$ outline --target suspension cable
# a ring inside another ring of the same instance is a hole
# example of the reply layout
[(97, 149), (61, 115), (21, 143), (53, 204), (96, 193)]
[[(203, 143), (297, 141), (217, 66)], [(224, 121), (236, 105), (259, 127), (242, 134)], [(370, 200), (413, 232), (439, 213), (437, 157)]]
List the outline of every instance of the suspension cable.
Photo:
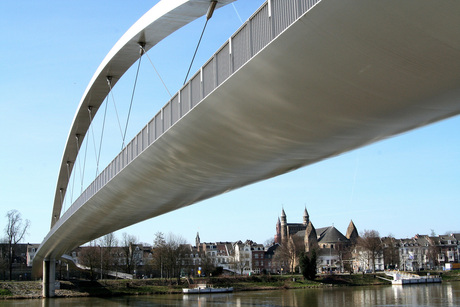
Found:
[(110, 76), (107, 77), (107, 82), (109, 87), (109, 91), (112, 98), (113, 103), (118, 124), (121, 136), (123, 139), (123, 132), (122, 130), (120, 121), (117, 109), (113, 92), (112, 83), (111, 84), (112, 77)]
[(144, 47), (141, 47), (143, 50), (148, 59), (156, 73), (166, 90), (171, 98), (172, 98), (172, 96), (166, 85), (161, 76), (157, 70), (155, 66), (149, 56)]
[(83, 175), (81, 177), (81, 189), (80, 194), (83, 193), (83, 189), (84, 179), (86, 164), (87, 152), (88, 146), (89, 140), (88, 142), (89, 137), (85, 138), (85, 140), (86, 145), (85, 146), (85, 151), (83, 167)]
[[(72, 186), (71, 192), (71, 196), (69, 208), (70, 208), (70, 207), (73, 203), (73, 195), (75, 188), (74, 189), (75, 181), (75, 177), (76, 177), (75, 173), (73, 173)], [(75, 164), (74, 165), (75, 167)]]
[(206, 28), (207, 24), (209, 20), (212, 16), (214, 11), (217, 4), (217, 0), (213, 0), (210, 2), (210, 6), (207, 12), (206, 19), (202, 32), (197, 45), (189, 67), (185, 78), (183, 84), (184, 86), (186, 82), (194, 61), (196, 55), (199, 47)]
[(75, 135), (76, 140), (77, 150), (77, 155), (76, 159), (78, 163), (80, 175), (80, 179), (82, 176), (82, 170), (81, 159), (79, 154), (80, 150), (80, 135), (78, 134)]
[(107, 109), (109, 101), (108, 95), (107, 94), (105, 109), (104, 113), (102, 129), (100, 141), (99, 150), (98, 155), (96, 161), (97, 162), (96, 169), (96, 177), (98, 176), (99, 170), (98, 172), (99, 167), (100, 157), (102, 145), (103, 138), (105, 126), (106, 117)]
[(93, 125), (91, 124), (93, 119), (92, 116), (92, 106), (89, 106), (88, 108), (90, 124), (92, 135), (94, 151), (96, 160), (97, 160), (97, 151), (95, 138)]
[(243, 20), (241, 18), (240, 14), (239, 14), (237, 9), (236, 8), (235, 4), (233, 2), (232, 5), (235, 11), (237, 16), (242, 24), (243, 22)]
[[(64, 190), (63, 188), (60, 188), (60, 193), (61, 207), (62, 210), (62, 206), (64, 205), (64, 200), (63, 196)], [(57, 219), (57, 216), (54, 216), (55, 219)]]
[(79, 165), (79, 169), (80, 175), (81, 177), (81, 166), (79, 162), (80, 158), (78, 152), (79, 154), (80, 147), (79, 140), (80, 136), (81, 135), (77, 134), (75, 136), (77, 151), (76, 149), (77, 153), (76, 160), (76, 164), (78, 163)]
[[(67, 168), (67, 174), (68, 182), (67, 186), (69, 186), (70, 182), (70, 163), (72, 162), (68, 161), (67, 162), (66, 164)], [(72, 196), (70, 195), (66, 198), (68, 199), (70, 196), (71, 200), (70, 198), (70, 203), (72, 203)], [(65, 203), (64, 202), (64, 212), (66, 209)], [(71, 192), (70, 194), (72, 194), (72, 190)], [(68, 195), (67, 192), (66, 194)]]
[(125, 144), (125, 139), (131, 111), (136, 87), (142, 58), (144, 48), (143, 50), (143, 48), (145, 45), (145, 43), (139, 43), (141, 49), (140, 50), (140, 54), (138, 62), (138, 65), (135, 78), (132, 94), (126, 122), (125, 129), (123, 136), (122, 143), (122, 148), (120, 149), (123, 149)]
[(205, 30), (209, 19), (207, 19), (204, 26), (200, 37), (193, 56), (189, 67), (185, 78), (183, 84), (184, 86), (186, 82), (194, 61), (196, 55), (199, 47)]

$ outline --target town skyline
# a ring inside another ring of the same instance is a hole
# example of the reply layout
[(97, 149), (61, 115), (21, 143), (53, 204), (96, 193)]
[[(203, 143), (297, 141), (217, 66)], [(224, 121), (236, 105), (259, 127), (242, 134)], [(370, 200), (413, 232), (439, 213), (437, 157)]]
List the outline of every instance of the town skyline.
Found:
[[(432, 229), (438, 234), (459, 231), (456, 214), (460, 200), (460, 143), (458, 139), (460, 120), (458, 116), (320, 162), (298, 170), (221, 195), (118, 231), (117, 236), (125, 232), (138, 236), (140, 242), (151, 243), (150, 232), (181, 233), (187, 241), (192, 242), (197, 232), (205, 234), (206, 241), (229, 240), (245, 240), (246, 235), (261, 243), (274, 235), (274, 227), (282, 208), (293, 222), (307, 208), (317, 226), (334, 225), (343, 232), (352, 218), (359, 230), (376, 229), (383, 235), (392, 234), (396, 237), (410, 237), (414, 228), (421, 234), (430, 234)], [(50, 1), (46, 3), (1, 2), (0, 9), (5, 39), (0, 42), (0, 53), (4, 59), (0, 81), (0, 127), (5, 133), (0, 162), (0, 193), (3, 212), (0, 218), (0, 227), (4, 228), (6, 211), (13, 209), (20, 211), (24, 219), (32, 220), (27, 242), (40, 243), (48, 232), (59, 165), (68, 132), (79, 101), (92, 75), (108, 51), (131, 25), (158, 1), (147, 1), (134, 6), (127, 3), (89, 2), (73, 4)], [(176, 33), (174, 37), (158, 45), (151, 55), (173, 93), (179, 88), (193, 52), (203, 24), (202, 18)], [(205, 35), (192, 72), (196, 71), (209, 57), (264, 1), (238, 1), (216, 12)], [(132, 138), (169, 98), (151, 68), (142, 65), (139, 101), (134, 105), (133, 120), (128, 139)], [(133, 75), (130, 71), (124, 82), (117, 83), (117, 93), (131, 91)], [(104, 148), (104, 162), (111, 161), (115, 155)], [(119, 152), (119, 143), (112, 129), (110, 140)], [(126, 100), (126, 94), (118, 94), (117, 100)], [(145, 85), (155, 84), (152, 90)]]
[[(120, 239), (125, 235), (129, 235), (136, 239), (136, 243), (145, 245), (146, 246), (153, 246), (156, 234), (161, 233), (166, 237), (171, 236), (183, 239), (185, 244), (189, 244), (193, 246), (198, 235), (201, 239), (202, 243), (211, 242), (235, 242), (248, 240), (265, 246), (269, 246), (268, 242), (276, 243), (278, 233), (277, 226), (282, 219), (282, 215), (285, 210), (282, 206), (281, 211), (273, 225), (273, 235), (266, 236), (266, 239), (258, 241), (249, 235), (235, 239), (228, 240), (224, 238), (213, 240), (206, 239), (207, 234), (203, 233), (198, 230), (193, 234), (187, 236), (182, 233), (175, 232), (173, 231), (165, 232), (160, 229), (148, 234), (141, 236), (126, 231), (129, 227), (112, 233), (116, 239)], [(313, 223), (315, 228), (328, 228), (333, 227), (344, 233), (346, 232), (352, 223), (356, 226), (357, 232), (360, 236), (367, 231), (376, 231), (379, 235), (380, 238), (385, 238), (392, 237), (398, 240), (412, 239), (418, 236), (440, 237), (455, 234), (460, 234), (460, 230), (454, 231), (447, 231), (443, 233), (436, 232), (434, 228), (431, 228), (429, 233), (423, 233), (415, 231), (412, 231), (412, 235), (401, 237), (396, 236), (392, 233), (384, 234), (381, 233), (378, 228), (368, 229), (361, 229), (357, 223), (352, 219), (348, 220), (348, 222), (344, 221), (339, 224), (347, 224), (346, 228), (337, 228), (335, 223), (328, 225), (316, 225), (314, 217), (312, 221), (308, 208), (304, 207), (301, 214), (295, 215), (294, 218), (289, 218), (289, 215), (285, 213), (288, 224), (301, 224), (306, 222), (303, 215), (306, 210), (308, 212), (309, 220)], [(39, 244), (42, 242), (35, 242), (28, 239), (28, 230), (23, 239), (18, 243), (25, 244)], [(82, 246), (90, 245), (102, 239), (104, 237), (100, 237), (81, 245)], [(22, 213), (18, 211), (21, 217), (23, 226), (27, 219)], [(212, 238), (219, 237), (218, 233), (213, 232), (209, 237)], [(151, 236), (151, 240), (143, 240), (140, 238), (145, 238)], [(6, 236), (4, 229), (1, 238)], [(193, 237), (192, 240), (188, 238)]]
[[(352, 220), (344, 233), (332, 226), (315, 228), (306, 209), (304, 210), (301, 223), (294, 223), (288, 220), (283, 210), (276, 226), (276, 236), (269, 242), (257, 242), (250, 239), (231, 241), (205, 241), (197, 232), (194, 243), (187, 242), (178, 234), (163, 235), (160, 231), (154, 234), (153, 244), (138, 242), (134, 236), (125, 233), (119, 238), (112, 234), (78, 247), (68, 252), (66, 257), (88, 272), (94, 277), (94, 267), (104, 264), (106, 272), (121, 272), (131, 278), (133, 273), (139, 278), (161, 276), (163, 253), (173, 257), (172, 263), (177, 263), (174, 257), (180, 257), (182, 265), (167, 274), (196, 275), (202, 267), (207, 273), (248, 275), (255, 274), (279, 274), (296, 271), (301, 257), (306, 254), (315, 258), (317, 273), (344, 272), (371, 272), (392, 269), (408, 271), (429, 270), (449, 270), (458, 265), (460, 257), (460, 233), (445, 235), (415, 235), (411, 238), (399, 238), (380, 236), (377, 230), (365, 230), (359, 235)], [(39, 244), (22, 243), (13, 245), (16, 264), (12, 269), (17, 279), (19, 272), (29, 272)], [(0, 243), (0, 256), (4, 257), (6, 243)], [(2, 276), (5, 278), (5, 268)]]

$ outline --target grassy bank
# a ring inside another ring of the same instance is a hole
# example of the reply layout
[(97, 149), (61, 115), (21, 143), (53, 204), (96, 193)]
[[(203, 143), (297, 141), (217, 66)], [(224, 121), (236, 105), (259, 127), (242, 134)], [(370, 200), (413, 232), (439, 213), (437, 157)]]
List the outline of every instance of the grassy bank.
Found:
[[(235, 291), (247, 291), (302, 288), (315, 288), (337, 286), (354, 286), (377, 285), (389, 284), (389, 282), (376, 277), (384, 274), (354, 274), (352, 275), (330, 275), (320, 276), (314, 281), (304, 280), (300, 275), (266, 276), (236, 277), (214, 277), (210, 279), (203, 279), (195, 280), (196, 283), (206, 283), (211, 284), (215, 287), (233, 287)], [(177, 280), (145, 279), (147, 280), (103, 280), (94, 282), (78, 280), (60, 282), (60, 289), (56, 291), (56, 297), (63, 297), (98, 296), (98, 297), (111, 296), (158, 294), (178, 294), (182, 293), (182, 288), (189, 287), (188, 282), (183, 278), (178, 284)], [(23, 281), (21, 282), (0, 282), (0, 299), (29, 298), (41, 298), (41, 282), (35, 281)], [(451, 272), (444, 272), (442, 275), (444, 281), (460, 281), (460, 271), (455, 271)]]
[[(60, 281), (60, 289), (56, 291), (56, 297), (96, 296), (100, 297), (109, 296), (135, 295), (158, 294), (178, 294), (182, 293), (182, 288), (186, 288), (190, 286), (184, 278), (178, 284), (177, 280), (146, 279), (144, 280), (114, 280), (86, 281), (82, 280)], [(280, 289), (286, 289), (324, 286), (321, 283), (303, 280), (297, 276), (296, 277), (286, 276), (253, 276), (251, 277), (217, 277), (209, 279), (197, 279), (194, 283), (204, 283), (211, 284), (215, 287), (233, 287), (235, 291), (250, 291)], [(6, 299), (13, 298), (37, 298), (41, 297), (41, 282), (29, 281), (27, 282), (0, 282), (0, 298)]]

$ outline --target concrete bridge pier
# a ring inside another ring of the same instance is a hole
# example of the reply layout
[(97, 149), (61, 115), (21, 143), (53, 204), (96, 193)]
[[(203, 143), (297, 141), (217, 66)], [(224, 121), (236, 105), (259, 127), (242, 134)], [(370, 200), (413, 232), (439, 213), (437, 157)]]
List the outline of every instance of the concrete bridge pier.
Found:
[(55, 295), (55, 271), (56, 263), (55, 259), (45, 259), (43, 262), (43, 288), (42, 286), (43, 292), (42, 291), (43, 297), (54, 297)]

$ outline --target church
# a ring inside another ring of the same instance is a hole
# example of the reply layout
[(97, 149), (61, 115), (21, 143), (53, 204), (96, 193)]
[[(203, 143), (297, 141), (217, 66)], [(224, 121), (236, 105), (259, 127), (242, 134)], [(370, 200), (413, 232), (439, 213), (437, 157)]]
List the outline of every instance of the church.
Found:
[(351, 247), (355, 245), (359, 237), (357, 228), (351, 220), (345, 236), (337, 229), (333, 226), (318, 228), (317, 229), (313, 226), (306, 208), (305, 208), (302, 223), (288, 223), (284, 209), (282, 209), (281, 215), (278, 219), (276, 226), (275, 242), (281, 245), (286, 244), (290, 241), (303, 241), (305, 251), (309, 252), (315, 249), (317, 253), (318, 261), (318, 267), (323, 271), (343, 271), (351, 255)]

